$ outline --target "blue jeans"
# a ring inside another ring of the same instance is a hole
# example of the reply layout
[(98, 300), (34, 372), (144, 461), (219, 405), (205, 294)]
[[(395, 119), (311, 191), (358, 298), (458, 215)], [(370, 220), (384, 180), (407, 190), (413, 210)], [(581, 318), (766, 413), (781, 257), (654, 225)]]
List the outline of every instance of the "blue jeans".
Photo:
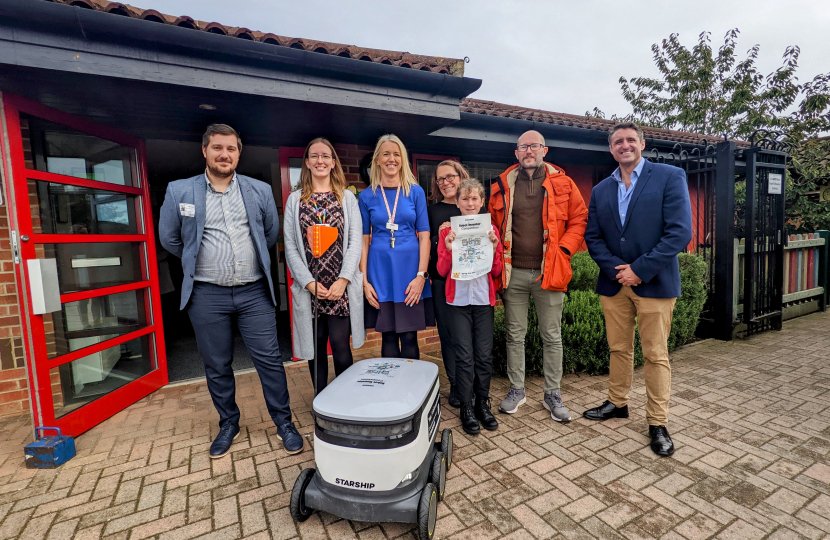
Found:
[(187, 311), (195, 331), (198, 346), (204, 362), (208, 388), (215, 407), (220, 417), (220, 426), (239, 423), (240, 412), (235, 400), (235, 381), (232, 367), (233, 353), (233, 324), (235, 320), (260, 379), (267, 408), (270, 415), (276, 426), (291, 422), (291, 415), (286, 377), (278, 345), (275, 312), (267, 282), (261, 280), (254, 283), (235, 287), (225, 287), (203, 282), (194, 282), (193, 291), (188, 304)]

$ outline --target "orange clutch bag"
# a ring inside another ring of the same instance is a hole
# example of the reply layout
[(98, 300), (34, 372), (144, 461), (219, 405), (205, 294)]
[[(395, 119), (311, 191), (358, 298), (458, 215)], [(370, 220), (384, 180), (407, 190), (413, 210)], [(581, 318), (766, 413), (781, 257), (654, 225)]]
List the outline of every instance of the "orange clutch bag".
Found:
[(317, 224), (307, 228), (307, 238), (314, 258), (318, 258), (329, 249), (338, 237), (338, 229), (329, 225)]

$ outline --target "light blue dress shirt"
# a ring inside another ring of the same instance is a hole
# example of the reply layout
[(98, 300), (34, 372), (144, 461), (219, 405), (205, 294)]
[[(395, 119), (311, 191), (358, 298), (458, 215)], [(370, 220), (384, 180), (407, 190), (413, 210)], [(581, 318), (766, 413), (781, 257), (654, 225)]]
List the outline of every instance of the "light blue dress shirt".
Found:
[(618, 207), (621, 223), (624, 225), (629, 204), (637, 182), (644, 166), (645, 159), (641, 158), (639, 162), (631, 174), (630, 183), (630, 187), (627, 189), (622, 179), (619, 167), (611, 174), (618, 184)]

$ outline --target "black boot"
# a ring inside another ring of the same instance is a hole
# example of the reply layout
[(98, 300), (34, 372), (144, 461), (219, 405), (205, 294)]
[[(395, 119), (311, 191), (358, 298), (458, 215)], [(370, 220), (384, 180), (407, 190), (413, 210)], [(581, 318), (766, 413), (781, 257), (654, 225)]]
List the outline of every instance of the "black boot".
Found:
[(498, 430), (498, 422), (494, 415), (491, 412), (491, 403), (489, 398), (481, 398), (476, 395), (475, 402), (475, 407), (474, 412), (476, 417), (480, 422), (482, 427), (490, 431)]
[(463, 430), (468, 434), (473, 435), (478, 435), (480, 432), (480, 426), (474, 411), (473, 402), (461, 403), (460, 416)]
[(456, 408), (461, 408), (461, 403), (460, 398), (458, 397), (455, 385), (451, 384), (448, 399), (448, 403), (451, 407)]

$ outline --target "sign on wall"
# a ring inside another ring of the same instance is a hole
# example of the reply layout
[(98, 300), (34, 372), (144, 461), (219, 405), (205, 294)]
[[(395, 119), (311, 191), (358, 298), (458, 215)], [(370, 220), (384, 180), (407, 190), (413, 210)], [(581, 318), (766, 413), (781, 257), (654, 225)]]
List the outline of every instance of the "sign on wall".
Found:
[(780, 195), (782, 192), (782, 185), (783, 175), (780, 173), (769, 173), (768, 180), (768, 188), (767, 193), (770, 195)]

